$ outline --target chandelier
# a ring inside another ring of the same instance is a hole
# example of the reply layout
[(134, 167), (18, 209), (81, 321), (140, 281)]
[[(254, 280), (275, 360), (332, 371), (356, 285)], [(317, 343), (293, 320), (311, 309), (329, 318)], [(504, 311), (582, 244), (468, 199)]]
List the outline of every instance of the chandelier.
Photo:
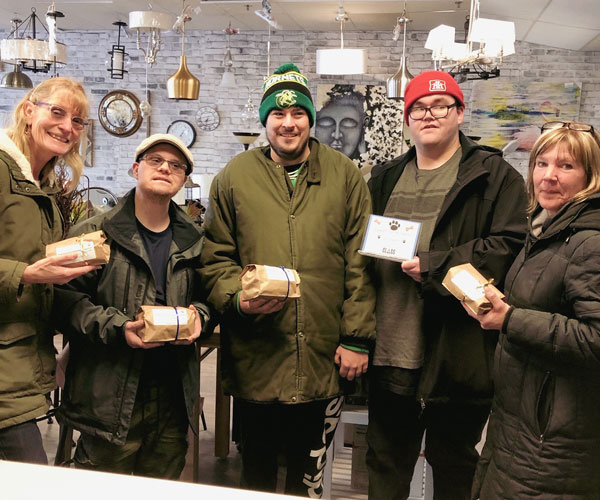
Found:
[(479, 17), (480, 0), (471, 0), (470, 13), (465, 24), (466, 39), (464, 43), (455, 43), (455, 28), (445, 25), (440, 25), (430, 31), (425, 44), (425, 48), (431, 50), (435, 69), (446, 71), (452, 75), (459, 83), (467, 80), (488, 79), (498, 77), (500, 73), (499, 65), (503, 62), (503, 58), (515, 53), (515, 27), (513, 22), (494, 20)]
[[(31, 14), (24, 21), (13, 19), (13, 28), (8, 37), (0, 42), (0, 52), (2, 61), (36, 73), (41, 72), (47, 73), (53, 65), (56, 68), (65, 66), (67, 61), (66, 46), (56, 41), (56, 17), (65, 17), (61, 12), (54, 10), (54, 2), (47, 11), (46, 18), (51, 30), (46, 27), (36, 13), (36, 9), (32, 7)], [(43, 27), (48, 37), (47, 41), (38, 38), (38, 24)]]

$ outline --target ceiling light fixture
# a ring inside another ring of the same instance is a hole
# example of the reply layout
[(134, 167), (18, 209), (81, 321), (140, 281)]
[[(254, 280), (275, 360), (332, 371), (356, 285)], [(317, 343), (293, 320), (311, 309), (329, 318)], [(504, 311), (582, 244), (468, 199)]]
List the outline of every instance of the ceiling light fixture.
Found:
[(183, 12), (177, 19), (173, 27), (174, 32), (181, 33), (181, 46), (180, 67), (167, 81), (168, 98), (173, 99), (178, 99), (197, 100), (199, 95), (199, 81), (188, 69), (184, 53), (185, 33), (185, 23), (191, 20), (191, 13), (200, 11), (198, 7), (194, 8), (190, 6), (184, 7)]
[(399, 41), (401, 31), (403, 32), (402, 55), (400, 65), (395, 74), (388, 79), (386, 83), (387, 97), (391, 99), (398, 99), (403, 100), (406, 87), (413, 77), (407, 68), (406, 45), (406, 37), (407, 23), (412, 21), (406, 17), (406, 0), (404, 3), (404, 9), (401, 17), (397, 18), (397, 23), (393, 31), (393, 41)]
[(236, 87), (235, 76), (233, 70), (233, 62), (231, 52), (231, 43), (230, 45), (231, 35), (238, 35), (239, 30), (231, 27), (231, 21), (228, 27), (223, 30), (227, 37), (227, 51), (223, 63), (224, 71), (220, 85), (220, 87)]
[(128, 71), (124, 69), (126, 62), (128, 62), (129, 56), (125, 51), (125, 46), (120, 44), (121, 29), (127, 26), (126, 22), (117, 21), (111, 24), (118, 26), (118, 40), (116, 45), (112, 45), (112, 50), (108, 52), (110, 59), (107, 63), (109, 64), (108, 70), (112, 79), (123, 79), (124, 75)]
[[(137, 48), (143, 52), (146, 63), (152, 66), (156, 59), (157, 54), (161, 48), (161, 30), (169, 30), (172, 26), (172, 17), (168, 14), (150, 10), (151, 11), (133, 11), (129, 13), (129, 27), (136, 30), (137, 34), (136, 40)], [(141, 47), (141, 33), (147, 33), (148, 38), (147, 42), (146, 49)]]
[(513, 22), (494, 20), (479, 17), (480, 0), (471, 0), (470, 13), (465, 24), (466, 38), (464, 43), (455, 43), (455, 29), (449, 26), (441, 25), (430, 31), (425, 45), (427, 49), (431, 50), (435, 68), (450, 73), (459, 83), (467, 80), (488, 79), (497, 77), (501, 74), (498, 65), (502, 63), (504, 57), (515, 53), (515, 27)]
[(316, 52), (316, 70), (317, 74), (341, 75), (364, 74), (366, 69), (366, 52), (362, 49), (350, 49), (344, 48), (343, 24), (348, 21), (348, 17), (343, 7), (343, 0), (340, 0), (337, 14), (335, 20), (340, 23), (340, 36), (341, 44), (340, 49), (318, 49)]
[[(31, 71), (35, 73), (40, 72), (47, 73), (53, 65), (55, 68), (66, 66), (67, 58), (65, 45), (56, 41), (56, 17), (65, 17), (61, 12), (55, 11), (53, 2), (48, 11), (46, 17), (51, 29), (49, 31), (37, 15), (35, 7), (31, 9), (32, 14), (23, 21), (16, 19), (12, 20), (14, 26), (8, 37), (0, 42), (1, 61), (15, 65), (19, 65), (21, 69)], [(48, 35), (48, 42), (37, 38), (38, 34), (37, 29), (38, 23), (42, 26)]]
[(268, 0), (262, 0), (262, 9), (254, 11), (255, 15), (266, 21), (269, 25), (275, 29), (281, 29), (281, 28), (275, 19), (272, 17), (270, 4)]

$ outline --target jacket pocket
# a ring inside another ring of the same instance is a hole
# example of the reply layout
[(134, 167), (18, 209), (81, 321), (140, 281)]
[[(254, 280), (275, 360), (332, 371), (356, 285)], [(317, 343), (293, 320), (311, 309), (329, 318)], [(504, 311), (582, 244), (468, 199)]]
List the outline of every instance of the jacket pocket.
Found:
[(536, 402), (536, 419), (538, 426), (539, 433), (542, 438), (546, 432), (547, 432), (552, 414), (555, 382), (553, 374), (548, 371), (544, 376)]

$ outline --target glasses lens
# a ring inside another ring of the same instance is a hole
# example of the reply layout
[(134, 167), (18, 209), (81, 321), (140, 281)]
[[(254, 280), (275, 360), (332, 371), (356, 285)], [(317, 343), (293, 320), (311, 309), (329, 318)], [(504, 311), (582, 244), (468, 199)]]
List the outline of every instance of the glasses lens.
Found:
[(415, 120), (419, 120), (423, 118), (425, 116), (426, 112), (426, 108), (419, 107), (415, 107), (410, 110), (409, 113), (410, 118), (414, 119)]
[(591, 131), (592, 129), (591, 125), (580, 123), (575, 123), (571, 122), (570, 124), (569, 122), (569, 128), (576, 131)]
[(433, 117), (437, 118), (441, 118), (446, 116), (448, 113), (449, 106), (444, 105), (440, 105), (438, 106), (434, 106), (430, 108), (430, 111)]

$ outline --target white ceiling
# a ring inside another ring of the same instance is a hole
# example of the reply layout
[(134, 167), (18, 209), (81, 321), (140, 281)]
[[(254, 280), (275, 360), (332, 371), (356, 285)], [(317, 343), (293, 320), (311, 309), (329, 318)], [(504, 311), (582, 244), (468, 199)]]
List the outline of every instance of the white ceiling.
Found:
[[(480, 0), (480, 16), (515, 22), (517, 39), (549, 46), (577, 50), (600, 50), (600, 0)], [(148, 10), (150, 2), (154, 10), (167, 12), (175, 16), (181, 13), (183, 2), (178, 0), (86, 0), (64, 0), (55, 2), (56, 8), (66, 15), (57, 21), (59, 28), (71, 30), (98, 30), (113, 29), (112, 22), (119, 20), (128, 21), (128, 12), (136, 10)], [(200, 6), (202, 10), (186, 25), (186, 29), (221, 30), (231, 22), (233, 27), (243, 31), (266, 30), (268, 24), (253, 13), (262, 6), (260, 0), (187, 0), (185, 5)], [(335, 20), (339, 0), (269, 0), (273, 16), (283, 30), (334, 31), (340, 27)], [(407, 15), (412, 21), (408, 26), (408, 31), (427, 31), (441, 23), (453, 26), (462, 31), (471, 1), (441, 0), (408, 0)], [(344, 7), (350, 19), (343, 29), (366, 31), (391, 31), (403, 10), (404, 2), (399, 0), (344, 0)], [(16, 17), (23, 19), (31, 14), (31, 7), (35, 7), (39, 16), (45, 21), (45, 13), (51, 2), (47, 0), (0, 0), (0, 29), (11, 28), (10, 19)]]

